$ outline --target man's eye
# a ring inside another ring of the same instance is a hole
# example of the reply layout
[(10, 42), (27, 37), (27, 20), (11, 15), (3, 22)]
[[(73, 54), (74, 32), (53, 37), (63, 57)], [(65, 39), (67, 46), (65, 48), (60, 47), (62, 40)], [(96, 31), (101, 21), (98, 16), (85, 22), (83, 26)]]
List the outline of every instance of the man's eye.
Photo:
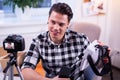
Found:
[(64, 23), (59, 23), (59, 26), (62, 26), (60, 27), (64, 26)]
[(52, 24), (55, 24), (55, 21), (51, 21)]

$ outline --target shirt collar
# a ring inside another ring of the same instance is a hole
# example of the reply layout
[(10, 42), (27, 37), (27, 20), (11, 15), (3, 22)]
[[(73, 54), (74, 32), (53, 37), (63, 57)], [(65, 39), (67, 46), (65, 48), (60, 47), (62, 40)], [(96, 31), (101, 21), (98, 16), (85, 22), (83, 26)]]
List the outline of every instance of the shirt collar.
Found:
[[(67, 29), (65, 33), (65, 35), (62, 43), (70, 43), (69, 39), (70, 41), (70, 34), (69, 34), (70, 32), (71, 31)], [(48, 40), (48, 44), (51, 45), (51, 44), (56, 45), (58, 44), (56, 44), (52, 41), (51, 40), (49, 34), (49, 30), (46, 35), (46, 40)]]

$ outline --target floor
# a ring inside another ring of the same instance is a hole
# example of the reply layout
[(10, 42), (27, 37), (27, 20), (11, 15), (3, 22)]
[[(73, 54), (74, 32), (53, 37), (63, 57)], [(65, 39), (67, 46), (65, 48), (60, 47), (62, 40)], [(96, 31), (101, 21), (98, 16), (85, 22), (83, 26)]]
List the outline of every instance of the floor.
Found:
[[(118, 69), (114, 67), (112, 68), (113, 76), (113, 80), (120, 80), (120, 69)], [(101, 80), (111, 80), (110, 75), (111, 74), (108, 74), (102, 77), (104, 78)]]

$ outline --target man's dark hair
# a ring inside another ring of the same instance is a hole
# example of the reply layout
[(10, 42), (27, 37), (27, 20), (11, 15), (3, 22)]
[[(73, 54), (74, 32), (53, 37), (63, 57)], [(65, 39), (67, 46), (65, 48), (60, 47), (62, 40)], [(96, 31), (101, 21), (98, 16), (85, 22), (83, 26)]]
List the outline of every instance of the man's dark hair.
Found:
[(68, 17), (68, 22), (70, 22), (71, 18), (72, 20), (73, 14), (72, 10), (68, 4), (64, 3), (56, 3), (55, 5), (54, 3), (49, 12), (49, 17), (51, 15), (52, 11), (58, 12), (58, 13), (67, 15)]

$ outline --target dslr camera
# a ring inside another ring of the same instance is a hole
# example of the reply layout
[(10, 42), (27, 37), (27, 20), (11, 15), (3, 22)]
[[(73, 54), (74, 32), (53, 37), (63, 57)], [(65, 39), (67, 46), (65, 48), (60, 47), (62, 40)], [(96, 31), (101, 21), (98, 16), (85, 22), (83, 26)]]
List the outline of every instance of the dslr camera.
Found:
[(13, 34), (14, 35), (9, 35), (3, 42), (3, 47), (5, 51), (6, 49), (8, 53), (11, 53), (19, 51), (23, 51), (25, 48), (25, 42), (23, 37), (19, 35)]

